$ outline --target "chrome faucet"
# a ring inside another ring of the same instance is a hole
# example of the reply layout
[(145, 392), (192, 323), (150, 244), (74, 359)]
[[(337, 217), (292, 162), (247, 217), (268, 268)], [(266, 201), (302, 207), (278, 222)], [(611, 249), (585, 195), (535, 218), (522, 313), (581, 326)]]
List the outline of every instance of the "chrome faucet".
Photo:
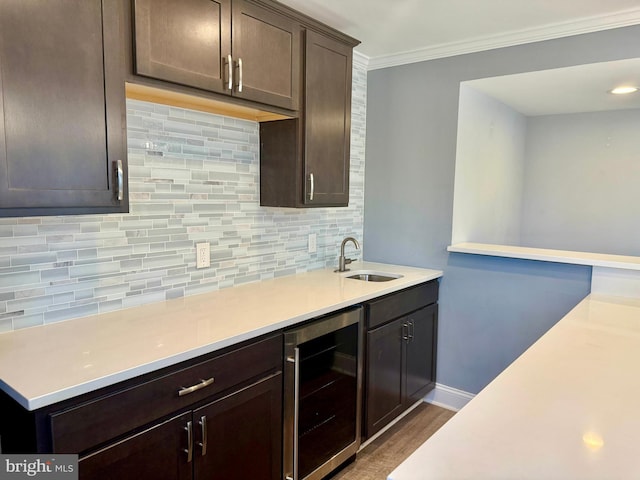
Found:
[(353, 243), (356, 249), (360, 249), (359, 243), (355, 238), (351, 237), (346, 237), (342, 242), (340, 250), (339, 267), (335, 272), (344, 272), (350, 270), (344, 267), (353, 262), (353, 259), (345, 258), (344, 252), (346, 243), (350, 241)]

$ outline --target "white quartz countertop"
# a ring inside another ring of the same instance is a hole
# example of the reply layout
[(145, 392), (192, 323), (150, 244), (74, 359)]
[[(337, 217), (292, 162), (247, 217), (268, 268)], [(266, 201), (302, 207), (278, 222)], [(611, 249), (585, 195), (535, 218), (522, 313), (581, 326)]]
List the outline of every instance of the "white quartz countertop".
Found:
[(590, 294), (482, 391), (394, 471), (389, 476), (389, 480), (484, 479), (568, 479), (640, 479), (638, 398), (640, 393), (640, 300)]
[(348, 273), (363, 270), (399, 274), (403, 277), (385, 282), (368, 282), (345, 278), (346, 274), (334, 273), (333, 269), (325, 269), (258, 282), (198, 295), (6, 333), (0, 335), (0, 388), (26, 408), (32, 410), (242, 342), (351, 305), (440, 277), (441, 271), (367, 262), (353, 262)]

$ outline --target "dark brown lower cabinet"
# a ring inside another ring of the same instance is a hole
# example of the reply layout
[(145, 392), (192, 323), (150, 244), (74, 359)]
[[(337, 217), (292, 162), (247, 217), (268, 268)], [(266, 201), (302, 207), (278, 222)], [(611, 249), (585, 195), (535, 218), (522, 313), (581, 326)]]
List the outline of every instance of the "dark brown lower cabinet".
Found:
[(83, 480), (214, 480), (241, 479), (282, 480), (282, 383), (283, 349), (282, 333), (278, 332), (229, 347), (29, 412), (7, 395), (0, 392), (0, 450), (4, 453), (74, 453), (79, 455), (79, 478)]
[(79, 461), (79, 479), (104, 480), (134, 478), (140, 480), (145, 479), (168, 480), (183, 480), (192, 478), (192, 467), (186, 460), (187, 437), (185, 427), (191, 419), (191, 413), (185, 413), (107, 447)]
[(377, 431), (396, 417), (404, 410), (403, 389), (405, 364), (403, 332), (405, 319), (401, 318), (366, 333), (367, 335), (367, 357), (368, 365), (367, 369), (366, 404), (366, 430), (369, 435)]
[[(282, 374), (278, 373), (249, 387), (222, 398), (194, 411), (194, 429), (200, 430), (194, 453), (194, 465), (195, 479), (267, 479), (277, 480), (281, 479), (282, 459)], [(206, 451), (203, 445), (206, 435)]]
[(277, 373), (196, 409), (183, 413), (97, 451), (81, 459), (79, 465), (79, 478), (87, 480), (135, 479), (142, 480), (229, 479), (280, 479), (282, 456), (281, 443), (282, 410), (281, 406), (282, 374)]
[(409, 338), (405, 345), (406, 364), (405, 393), (407, 401), (411, 404), (425, 396), (435, 385), (435, 362), (437, 331), (437, 303), (416, 311), (407, 316)]
[[(438, 305), (434, 301), (437, 297), (437, 283), (433, 283), (400, 292), (372, 302), (367, 305), (366, 361), (366, 377), (365, 382), (363, 436), (369, 438), (387, 425), (435, 387), (437, 342), (437, 321)], [(412, 311), (416, 306), (423, 307)]]

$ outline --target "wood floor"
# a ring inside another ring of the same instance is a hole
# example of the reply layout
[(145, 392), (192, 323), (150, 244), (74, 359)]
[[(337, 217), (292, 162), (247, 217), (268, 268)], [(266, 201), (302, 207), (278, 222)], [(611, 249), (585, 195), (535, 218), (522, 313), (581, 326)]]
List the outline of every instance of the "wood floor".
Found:
[(381, 436), (358, 453), (355, 461), (348, 465), (331, 477), (331, 480), (385, 480), (389, 474), (406, 458), (453, 416), (454, 412), (429, 404), (423, 403)]

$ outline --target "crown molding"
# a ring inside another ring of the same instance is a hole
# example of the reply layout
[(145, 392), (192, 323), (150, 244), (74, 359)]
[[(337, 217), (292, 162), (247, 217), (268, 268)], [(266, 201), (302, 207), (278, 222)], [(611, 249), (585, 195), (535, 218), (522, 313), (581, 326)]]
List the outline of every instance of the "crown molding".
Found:
[(369, 68), (370, 57), (367, 56), (355, 50), (353, 52), (353, 64), (366, 69), (370, 69)]
[(640, 8), (599, 16), (595, 16), (537, 27), (508, 32), (496, 35), (485, 36), (458, 42), (454, 42), (393, 54), (368, 58), (368, 70), (373, 70), (470, 53), (512, 46), (581, 34), (640, 24)]

